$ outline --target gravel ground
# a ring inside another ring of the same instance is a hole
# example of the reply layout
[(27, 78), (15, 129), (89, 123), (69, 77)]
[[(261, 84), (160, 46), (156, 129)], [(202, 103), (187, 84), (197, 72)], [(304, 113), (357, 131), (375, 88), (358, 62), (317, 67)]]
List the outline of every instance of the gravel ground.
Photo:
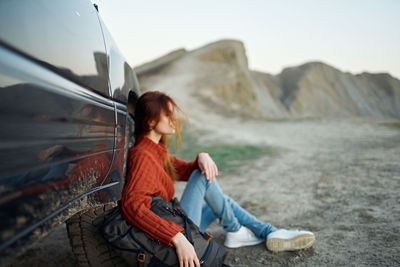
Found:
[[(251, 248), (229, 250), (228, 262), (234, 266), (292, 265), (325, 266), (363, 266), (367, 265), (378, 266), (387, 266), (400, 265), (400, 128), (396, 128), (394, 124), (383, 124), (377, 121), (365, 120), (352, 120), (348, 121), (327, 121), (273, 124), (262, 129), (255, 126), (252, 132), (264, 136), (266, 140), (280, 146), (283, 150), (278, 158), (264, 158), (243, 167), (237, 175), (231, 175), (220, 179), (225, 191), (260, 218), (279, 227), (307, 229), (316, 233), (316, 245), (311, 249), (306, 251), (274, 254), (267, 251), (264, 244)], [(224, 233), (217, 228), (213, 229), (222, 242)], [(246, 187), (246, 194), (241, 189)]]
[[(312, 230), (316, 236), (316, 242), (312, 249), (296, 252), (272, 253), (266, 250), (265, 244), (240, 249), (228, 249), (228, 257), (226, 262), (233, 266), (278, 266), (285, 265), (308, 266), (367, 266), (387, 266), (400, 265), (400, 122), (391, 122), (386, 120), (359, 118), (336, 120), (321, 119), (276, 121), (230, 119), (226, 118), (222, 121), (214, 120), (201, 124), (208, 134), (203, 137), (203, 142), (211, 141), (236, 142), (274, 146), (279, 153), (277, 155), (264, 157), (240, 167), (234, 174), (220, 174), (219, 181), (225, 192), (258, 217), (279, 227)], [(70, 248), (64, 224), (51, 234), (28, 250), (14, 261), (11, 266), (76, 266), (77, 264)], [(215, 223), (208, 229), (222, 244), (224, 239), (224, 231)], [(177, 194), (179, 195), (184, 185), (177, 184)]]

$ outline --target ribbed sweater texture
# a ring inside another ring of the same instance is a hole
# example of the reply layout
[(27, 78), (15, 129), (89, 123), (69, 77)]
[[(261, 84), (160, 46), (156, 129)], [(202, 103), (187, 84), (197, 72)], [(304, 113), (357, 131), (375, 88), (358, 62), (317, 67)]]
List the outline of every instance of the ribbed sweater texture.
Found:
[[(163, 158), (168, 152), (167, 148), (164, 144), (154, 142), (146, 136), (140, 136), (133, 147), (129, 149), (128, 160), (128, 165), (127, 182), (124, 189), (121, 200), (123, 215), (128, 222), (147, 233), (154, 238), (172, 247), (171, 239), (179, 232), (185, 231), (182, 227), (171, 221), (161, 218), (150, 210), (152, 198), (152, 196), (163, 197), (166, 201), (171, 201), (175, 193), (173, 182), (164, 169), (163, 162)], [(179, 180), (183, 181), (187, 181), (191, 174), (198, 166), (198, 155), (194, 161), (188, 162), (171, 155), (169, 155), (172, 163), (176, 169)]]

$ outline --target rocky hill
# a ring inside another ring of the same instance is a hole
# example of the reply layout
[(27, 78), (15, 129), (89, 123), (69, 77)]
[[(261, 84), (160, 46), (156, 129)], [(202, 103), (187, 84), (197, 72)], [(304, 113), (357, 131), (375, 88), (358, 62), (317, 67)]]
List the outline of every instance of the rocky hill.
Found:
[(386, 73), (379, 74), (363, 73), (355, 75), (347, 72), (343, 72), (322, 62), (311, 62), (298, 66), (283, 69), (280, 74), (274, 75), (249, 70), (244, 44), (236, 40), (221, 40), (191, 51), (180, 49), (172, 52), (158, 59), (135, 68), (138, 75), (142, 90), (161, 90), (169, 93), (176, 98), (190, 115), (200, 112), (232, 113), (255, 117), (279, 118), (286, 117), (337, 117), (362, 116), (400, 118), (400, 81)]

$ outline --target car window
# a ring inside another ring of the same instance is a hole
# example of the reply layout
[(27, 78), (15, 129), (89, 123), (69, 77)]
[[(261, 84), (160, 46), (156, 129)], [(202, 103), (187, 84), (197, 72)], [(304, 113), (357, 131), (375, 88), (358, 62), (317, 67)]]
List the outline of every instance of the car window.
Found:
[(23, 5), (17, 1), (0, 1), (0, 22), (1, 42), (32, 58), (61, 75), (93, 91), (109, 97), (107, 58), (101, 29), (96, 10), (90, 1), (68, 0), (69, 1), (55, 0), (49, 1), (37, 0), (35, 1), (25, 1)]

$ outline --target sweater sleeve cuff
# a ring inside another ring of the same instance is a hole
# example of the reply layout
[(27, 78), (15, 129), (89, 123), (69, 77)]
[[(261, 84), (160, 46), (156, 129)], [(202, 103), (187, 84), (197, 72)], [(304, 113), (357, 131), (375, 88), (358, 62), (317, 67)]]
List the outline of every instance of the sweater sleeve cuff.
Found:
[(180, 232), (182, 233), (184, 232), (184, 228), (176, 224), (175, 223), (171, 230), (171, 236), (167, 239), (169, 240), (159, 240), (162, 242), (167, 245), (172, 247), (173, 246), (172, 239), (174, 236)]

